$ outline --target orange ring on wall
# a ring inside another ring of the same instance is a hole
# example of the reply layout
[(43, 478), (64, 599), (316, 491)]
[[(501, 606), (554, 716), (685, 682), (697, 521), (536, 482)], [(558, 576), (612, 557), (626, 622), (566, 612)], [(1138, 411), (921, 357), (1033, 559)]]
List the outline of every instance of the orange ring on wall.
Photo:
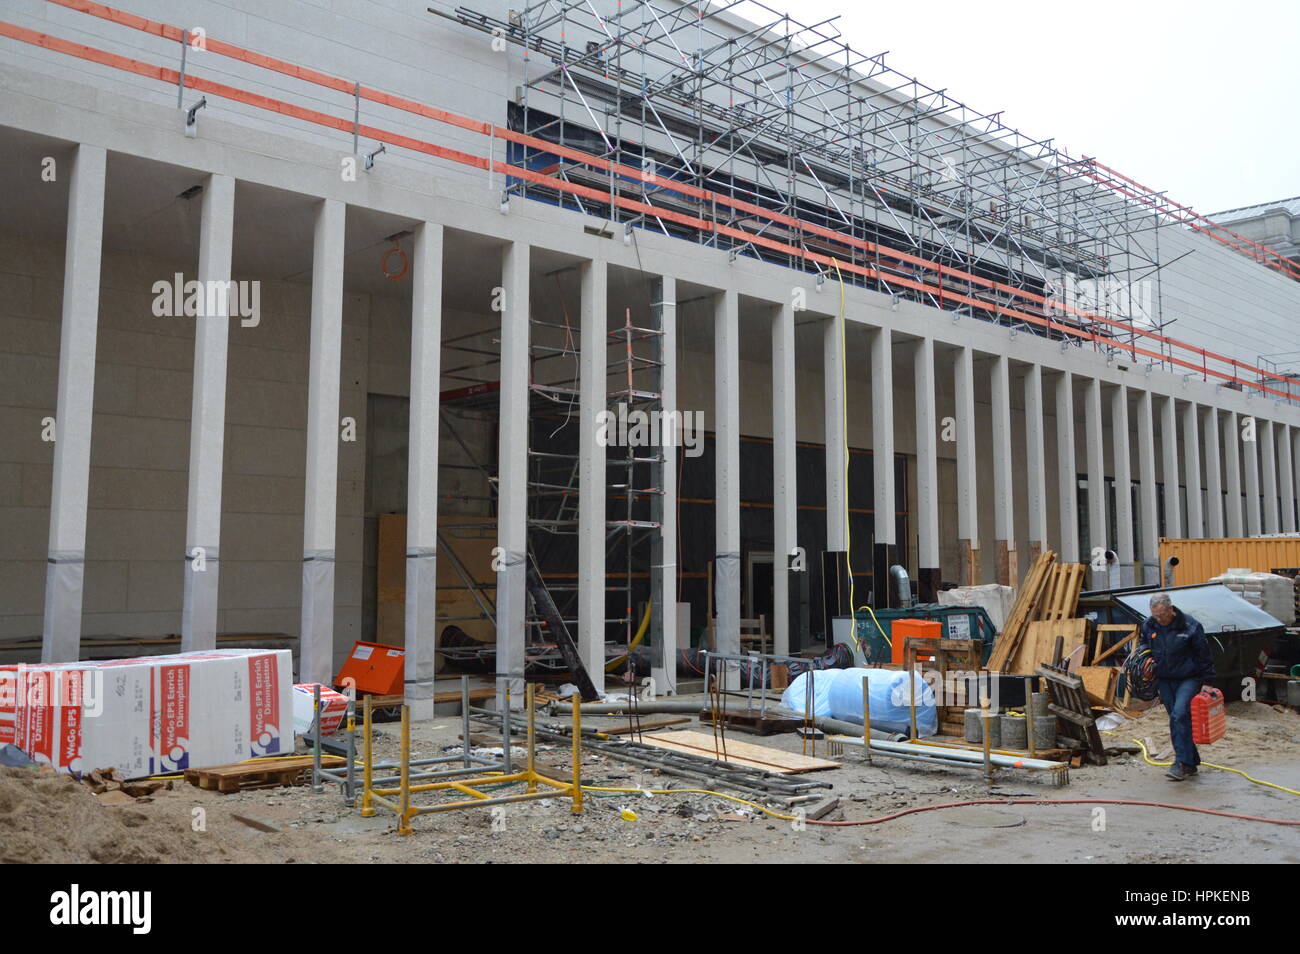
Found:
[[(388, 280), (393, 281), (399, 280), (406, 275), (409, 270), (409, 260), (405, 252), (401, 249), (399, 243), (385, 252), (381, 260), (381, 269)], [(401, 267), (399, 271), (390, 271), (389, 263), (393, 255), (400, 256)]]

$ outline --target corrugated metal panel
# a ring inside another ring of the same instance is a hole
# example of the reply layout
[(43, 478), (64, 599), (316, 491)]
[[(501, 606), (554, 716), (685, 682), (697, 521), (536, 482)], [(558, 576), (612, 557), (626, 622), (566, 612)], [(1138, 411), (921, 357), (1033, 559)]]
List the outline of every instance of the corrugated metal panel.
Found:
[[(1257, 631), (1278, 628), (1284, 624), (1221, 584), (1200, 585), (1202, 586), (1176, 587), (1168, 590), (1175, 606), (1199, 622), (1207, 634)], [(1128, 606), (1144, 617), (1149, 614), (1150, 592), (1118, 595), (1118, 601)]]
[(1288, 538), (1275, 537), (1271, 538), (1170, 539), (1161, 537), (1159, 547), (1161, 568), (1170, 557), (1176, 556), (1180, 561), (1174, 572), (1175, 585), (1204, 583), (1232, 568), (1244, 568), (1254, 571), (1270, 572), (1278, 569), (1300, 568), (1300, 537)]

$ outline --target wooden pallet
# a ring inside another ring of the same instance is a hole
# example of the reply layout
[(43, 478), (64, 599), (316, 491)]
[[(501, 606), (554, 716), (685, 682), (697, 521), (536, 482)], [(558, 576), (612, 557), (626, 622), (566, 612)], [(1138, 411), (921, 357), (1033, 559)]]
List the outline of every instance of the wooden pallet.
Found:
[(1082, 742), (1094, 763), (1103, 766), (1108, 763), (1104, 744), (1096, 727), (1094, 716), (1084, 690), (1084, 680), (1054, 666), (1040, 666), (1036, 673), (1043, 679), (1051, 696), (1048, 709), (1059, 717), (1063, 736)]
[(1028, 623), (1037, 618), (1037, 611), (1056, 556), (1054, 551), (1048, 550), (1041, 553), (1028, 572), (1018, 591), (1017, 599), (990, 656), (988, 668), (994, 671), (1004, 671), (1007, 664), (1015, 654)]
[[(922, 656), (931, 657), (925, 666), (938, 671), (940, 679), (938, 688), (946, 698), (951, 688), (949, 684), (949, 674), (963, 672), (976, 673), (981, 670), (980, 658), (982, 654), (983, 644), (980, 640), (915, 637), (906, 637), (904, 645), (904, 663), (907, 671), (914, 672), (921, 666), (918, 657)], [(977, 705), (980, 700), (967, 700), (963, 698), (953, 705), (941, 705), (936, 707), (940, 726), (962, 731), (964, 726), (964, 709), (969, 705)]]
[[(796, 774), (839, 767), (840, 763), (781, 750), (766, 746), (727, 739), (725, 761), (737, 765), (782, 774)], [(719, 747), (712, 735), (691, 731), (679, 731), (660, 735), (645, 735), (640, 742), (670, 751), (685, 752), (723, 761)]]
[(1085, 564), (1056, 564), (1049, 575), (1047, 587), (1035, 620), (1060, 621), (1076, 617), (1078, 599), (1082, 589), (1086, 571)]
[[(295, 786), (305, 784), (310, 781), (313, 761), (311, 756), (294, 756), (278, 759), (273, 759), (196, 769), (185, 770), (185, 781), (204, 790), (213, 790), (228, 794), (248, 789)], [(333, 769), (346, 765), (346, 758), (331, 755), (321, 757), (321, 767)]]

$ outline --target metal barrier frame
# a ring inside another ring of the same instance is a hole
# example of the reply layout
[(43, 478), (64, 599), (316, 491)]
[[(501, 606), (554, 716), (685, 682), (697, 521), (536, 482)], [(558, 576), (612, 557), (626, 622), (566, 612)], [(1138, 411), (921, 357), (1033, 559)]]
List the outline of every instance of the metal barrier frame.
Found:
[[(509, 726), (503, 727), (502, 736), (503, 755), (499, 760), (473, 755), (471, 751), (469, 677), (461, 675), (462, 750), (459, 754), (415, 760), (408, 763), (407, 769), (461, 762), (462, 768), (420, 771), (413, 776), (419, 780), (452, 778), (477, 772), (500, 770), (511, 772), (510, 751), (511, 740)], [(312, 753), (313, 757), (312, 792), (318, 794), (324, 791), (323, 781), (337, 782), (341, 787), (347, 807), (355, 807), (357, 783), (355, 695), (349, 692), (347, 713), (345, 717), (347, 749), (346, 765), (343, 769), (328, 770), (321, 765), (320, 717), (320, 687), (318, 683), (313, 691)], [(372, 698), (367, 694), (363, 701), (365, 738), (363, 743), (366, 757), (362, 767), (371, 773), (373, 784), (387, 785), (400, 781), (401, 764), (397, 762), (372, 763), (371, 756)], [(375, 770), (388, 772), (378, 778), (372, 777)], [(362, 814), (366, 815), (364, 801)]]
[[(538, 773), (535, 766), (535, 727), (534, 686), (528, 683), (525, 692), (525, 707), (527, 718), (526, 746), (527, 760), (525, 770), (511, 773), (508, 768), (501, 774), (481, 774), (470, 778), (454, 779), (446, 776), (468, 774), (477, 769), (459, 770), (453, 773), (411, 773), (411, 767), (431, 760), (410, 760), (410, 711), (408, 705), (402, 705), (399, 787), (375, 787), (379, 783), (392, 780), (373, 779), (371, 733), (371, 705), (364, 705), (364, 782), (361, 813), (363, 817), (373, 817), (376, 804), (397, 814), (397, 833), (403, 835), (412, 834), (411, 819), (419, 815), (460, 809), (567, 796), (571, 797), (571, 813), (581, 814), (583, 807), (581, 780), (581, 710), (576, 705), (573, 712), (572, 781), (560, 781)], [(415, 806), (411, 805), (411, 794), (420, 792), (444, 791), (450, 789), (469, 795), (467, 799), (430, 805)], [(493, 785), (525, 781), (528, 791), (512, 795), (495, 796), (479, 790), (478, 786)], [(502, 718), (504, 736), (508, 736), (510, 718)], [(468, 701), (463, 715), (468, 726)], [(439, 778), (434, 781), (415, 781), (422, 778)]]

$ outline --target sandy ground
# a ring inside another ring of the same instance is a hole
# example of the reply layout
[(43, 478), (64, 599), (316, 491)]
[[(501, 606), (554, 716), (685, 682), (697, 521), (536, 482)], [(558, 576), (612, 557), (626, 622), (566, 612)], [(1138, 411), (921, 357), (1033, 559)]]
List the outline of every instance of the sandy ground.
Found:
[[(346, 806), (336, 785), (314, 795), (307, 787), (221, 795), (178, 783), (149, 802), (110, 807), (69, 779), (17, 768), (0, 770), (0, 862), (285, 863), (388, 862), (559, 863), (569, 862), (718, 863), (789, 862), (1059, 862), (1086, 863), (1197, 862), (1300, 863), (1300, 830), (1150, 807), (1075, 805), (974, 806), (916, 814), (874, 826), (801, 828), (714, 797), (683, 794), (589, 796), (579, 817), (564, 798), (509, 806), (494, 816), (487, 808), (422, 816), (413, 820), (414, 835), (398, 836), (391, 813), (365, 818)], [(1069, 786), (1054, 787), (1044, 775), (1004, 774), (990, 792), (979, 773), (877, 758), (874, 766), (863, 765), (860, 750), (846, 747), (841, 768), (809, 776), (832, 783), (841, 803), (828, 820), (872, 818), (909, 807), (984, 797), (1117, 798), (1172, 802), (1246, 814), (1300, 820), (1300, 797), (1251, 783), (1238, 775), (1206, 768), (1197, 777), (1177, 784), (1137, 756), (1116, 756), (1108, 766), (1071, 770)], [(1258, 703), (1230, 704), (1227, 739), (1202, 751), (1203, 758), (1300, 791), (1300, 715)], [(609, 787), (684, 788), (688, 783), (596, 757), (584, 762), (584, 780)], [(1109, 745), (1150, 738), (1155, 756), (1168, 748), (1167, 721), (1159, 708), (1105, 736)], [(417, 757), (438, 754), (459, 741), (459, 718), (418, 725), (412, 735)], [(380, 758), (396, 755), (396, 725), (384, 725), (375, 736)], [(538, 760), (561, 770), (568, 767), (568, 748), (541, 746)], [(799, 740), (790, 735), (761, 739), (738, 737), (798, 752)], [(261, 832), (236, 816), (276, 829)], [(637, 814), (635, 822), (622, 818), (624, 808)], [(620, 724), (588, 718), (585, 725)]]

